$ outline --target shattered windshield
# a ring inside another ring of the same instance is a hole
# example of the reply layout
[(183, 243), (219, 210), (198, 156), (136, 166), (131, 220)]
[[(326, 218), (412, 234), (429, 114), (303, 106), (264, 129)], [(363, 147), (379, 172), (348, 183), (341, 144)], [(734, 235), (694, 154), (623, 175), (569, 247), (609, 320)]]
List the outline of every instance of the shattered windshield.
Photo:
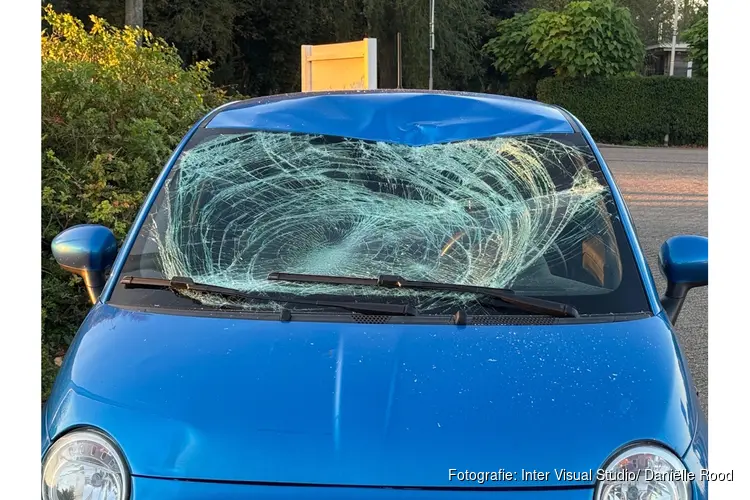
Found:
[[(514, 289), (516, 293), (564, 301), (589, 314), (639, 312), (647, 309), (644, 291), (606, 182), (590, 149), (579, 134), (491, 138), (417, 147), (336, 137), (257, 131), (216, 131), (201, 129), (181, 155), (157, 198), (120, 275), (163, 278), (188, 277), (198, 282), (274, 296), (337, 297), (353, 300), (410, 302), (424, 311), (452, 313), (455, 307), (477, 303), (476, 295), (276, 281), (266, 279), (271, 272), (364, 277), (399, 275), (407, 279)], [(111, 301), (132, 305), (186, 307), (196, 300), (206, 305), (218, 305), (227, 300), (199, 293), (182, 302), (167, 298), (174, 292), (126, 289), (118, 284)], [(247, 305), (254, 310), (279, 310), (276, 302), (260, 302)]]

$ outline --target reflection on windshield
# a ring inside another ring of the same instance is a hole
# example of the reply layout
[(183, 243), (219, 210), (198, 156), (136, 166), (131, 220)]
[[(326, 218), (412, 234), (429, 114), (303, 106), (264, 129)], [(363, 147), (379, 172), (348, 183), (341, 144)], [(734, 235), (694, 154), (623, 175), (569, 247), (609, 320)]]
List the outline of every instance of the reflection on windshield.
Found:
[[(586, 262), (583, 248), (604, 248), (588, 258), (594, 277), (616, 249), (604, 203), (608, 189), (597, 181), (588, 165), (594, 160), (583, 150), (548, 137), (499, 138), (419, 147), (278, 133), (252, 132), (243, 134), (217, 136), (185, 152), (165, 188), (162, 204), (150, 217), (149, 233), (163, 276), (184, 276), (200, 282), (255, 292), (278, 292), (308, 295), (365, 293), (324, 284), (298, 284), (266, 280), (271, 271), (370, 277), (380, 274), (398, 274), (408, 279), (501, 287), (557, 288), (576, 294), (604, 293), (619, 285), (619, 276), (590, 280), (576, 278), (569, 261)], [(368, 288), (367, 295), (410, 296), (414, 291)], [(565, 272), (553, 274), (551, 269), (562, 264)]]

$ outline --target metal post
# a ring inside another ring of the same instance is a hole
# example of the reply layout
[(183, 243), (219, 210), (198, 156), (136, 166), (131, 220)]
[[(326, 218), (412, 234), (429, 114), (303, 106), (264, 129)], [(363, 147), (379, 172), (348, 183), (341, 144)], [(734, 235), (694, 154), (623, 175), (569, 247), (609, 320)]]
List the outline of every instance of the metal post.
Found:
[(670, 76), (674, 76), (675, 57), (676, 53), (676, 48), (678, 28), (679, 4), (681, 0), (675, 0), (675, 8), (673, 22), (673, 31), (671, 52), (670, 63)]
[(397, 87), (398, 89), (402, 88), (402, 73), (401, 50), (401, 35), (399, 31), (397, 34)]
[(430, 46), (429, 69), (429, 89), (432, 90), (433, 88), (433, 53), (435, 46), (434, 24), (435, 6), (435, 0), (430, 0), (429, 4), (430, 14), (429, 30), (430, 32)]

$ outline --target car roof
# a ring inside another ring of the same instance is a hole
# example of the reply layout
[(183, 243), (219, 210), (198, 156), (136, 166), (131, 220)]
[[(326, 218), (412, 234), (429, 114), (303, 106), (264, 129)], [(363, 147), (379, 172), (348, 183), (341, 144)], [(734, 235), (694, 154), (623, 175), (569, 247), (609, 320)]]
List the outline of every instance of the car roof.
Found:
[(498, 95), (445, 91), (399, 90), (382, 90), (313, 92), (276, 95), (239, 101), (217, 109), (202, 126), (209, 129), (245, 129), (336, 136), (417, 146), (491, 137), (545, 134), (570, 134), (576, 131), (575, 126), (567, 113), (556, 107), (528, 100)]

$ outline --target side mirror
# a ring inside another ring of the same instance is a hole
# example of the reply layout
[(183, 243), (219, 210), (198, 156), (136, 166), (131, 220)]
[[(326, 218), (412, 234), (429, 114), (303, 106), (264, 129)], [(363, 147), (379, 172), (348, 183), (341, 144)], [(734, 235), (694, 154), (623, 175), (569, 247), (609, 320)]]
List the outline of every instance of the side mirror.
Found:
[(53, 240), (51, 246), (53, 255), (58, 264), (64, 269), (82, 277), (92, 304), (97, 301), (105, 283), (105, 272), (113, 263), (118, 251), (116, 239), (113, 234), (108, 228), (98, 225), (78, 225), (69, 228), (58, 234)]
[(666, 293), (662, 298), (661, 302), (671, 322), (675, 324), (689, 289), (708, 285), (708, 238), (700, 236), (688, 235), (683, 235), (670, 238), (662, 245), (659, 256), (660, 269), (668, 283)]

